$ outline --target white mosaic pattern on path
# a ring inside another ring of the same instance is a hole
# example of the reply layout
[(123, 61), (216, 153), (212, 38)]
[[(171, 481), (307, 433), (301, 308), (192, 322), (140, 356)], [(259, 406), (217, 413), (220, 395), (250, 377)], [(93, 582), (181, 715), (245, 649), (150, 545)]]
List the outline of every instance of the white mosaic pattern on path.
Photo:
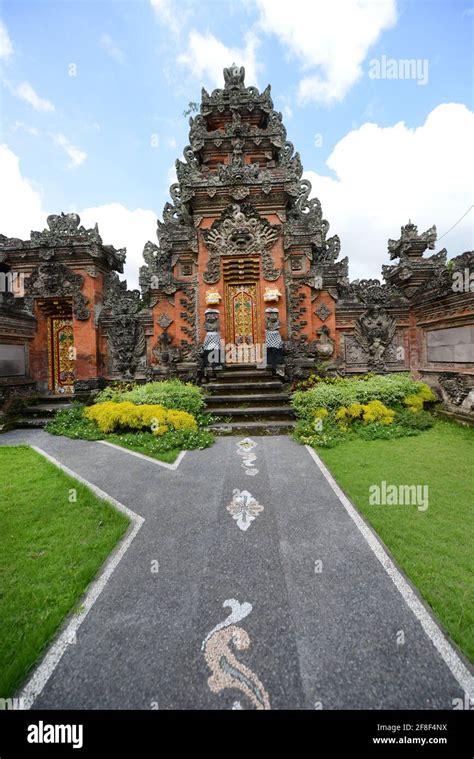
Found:
[(250, 438), (246, 438), (237, 443), (237, 454), (243, 458), (242, 466), (245, 470), (246, 475), (250, 476), (254, 476), (260, 471), (254, 467), (254, 462), (256, 461), (257, 455), (253, 450), (258, 444)]
[(228, 511), (236, 521), (238, 526), (242, 531), (246, 531), (249, 527), (251, 523), (265, 508), (251, 495), (250, 491), (233, 489), (233, 498), (231, 502), (227, 507)]
[[(252, 610), (252, 606), (249, 602), (240, 603), (235, 599), (228, 599), (223, 603), (223, 607), (229, 607), (231, 612), (224, 621), (217, 624), (204, 639), (201, 648), (204, 652), (206, 662), (212, 673), (208, 680), (208, 686), (212, 692), (218, 693), (225, 689), (238, 689), (246, 696), (257, 710), (271, 710), (269, 697), (257, 675), (236, 658), (230, 647), (231, 642), (238, 651), (246, 650), (250, 644), (250, 639), (246, 631), (235, 624), (249, 615)], [(239, 710), (243, 709), (241, 702), (235, 699), (232, 706), (232, 710)]]

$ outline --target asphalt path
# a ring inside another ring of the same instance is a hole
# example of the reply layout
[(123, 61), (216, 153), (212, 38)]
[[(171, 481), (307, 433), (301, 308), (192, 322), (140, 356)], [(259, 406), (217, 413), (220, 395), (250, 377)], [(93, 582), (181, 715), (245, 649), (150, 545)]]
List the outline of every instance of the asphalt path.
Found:
[(308, 451), (286, 436), (218, 438), (213, 448), (186, 453), (175, 472), (101, 443), (52, 436), (44, 431), (16, 431), (1, 435), (0, 444), (28, 443), (35, 445), (145, 519), (56, 665), (42, 675), (44, 681), (32, 707), (39, 709), (453, 709), (453, 700), (465, 696), (461, 684), (365, 537)]

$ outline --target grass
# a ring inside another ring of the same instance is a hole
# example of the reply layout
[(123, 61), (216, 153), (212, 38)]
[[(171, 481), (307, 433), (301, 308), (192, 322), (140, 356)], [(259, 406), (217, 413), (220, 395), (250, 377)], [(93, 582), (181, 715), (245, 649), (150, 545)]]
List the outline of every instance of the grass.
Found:
[[(416, 437), (369, 441), (357, 439), (342, 443), (333, 449), (318, 449), (319, 454), (344, 490), (385, 543), (399, 564), (437, 616), (452, 638), (470, 659), (474, 661), (474, 593), (473, 570), (474, 524), (473, 513), (474, 493), (472, 472), (474, 431), (451, 422), (437, 421), (433, 428)], [(398, 485), (429, 485), (429, 504), (426, 511), (419, 511), (416, 506), (369, 505), (369, 486), (383, 482)]]
[[(0, 520), (2, 527), (0, 534), (0, 697), (7, 698), (12, 696), (57, 630), (66, 615), (73, 609), (111, 551), (128, 527), (128, 518), (97, 497), (86, 487), (64, 473), (27, 446), (0, 446)], [(77, 492), (77, 502), (70, 502), (72, 488)]]
[(109, 442), (122, 447), (151, 457), (163, 462), (173, 464), (180, 453), (180, 449), (172, 449), (168, 451), (155, 451), (152, 445), (153, 441), (141, 445), (139, 442), (132, 442), (132, 435), (129, 435), (125, 441), (123, 438), (125, 436), (115, 435), (108, 435), (103, 437)]

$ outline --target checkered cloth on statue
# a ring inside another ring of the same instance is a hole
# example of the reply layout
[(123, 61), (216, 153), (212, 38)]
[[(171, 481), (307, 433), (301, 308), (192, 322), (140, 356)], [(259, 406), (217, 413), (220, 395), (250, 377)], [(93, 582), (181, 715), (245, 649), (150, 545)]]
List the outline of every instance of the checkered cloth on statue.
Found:
[(204, 350), (215, 350), (220, 348), (219, 335), (218, 331), (211, 331), (206, 333), (204, 340), (203, 347)]
[(265, 330), (266, 342), (266, 348), (280, 348), (284, 345), (279, 331), (277, 330)]

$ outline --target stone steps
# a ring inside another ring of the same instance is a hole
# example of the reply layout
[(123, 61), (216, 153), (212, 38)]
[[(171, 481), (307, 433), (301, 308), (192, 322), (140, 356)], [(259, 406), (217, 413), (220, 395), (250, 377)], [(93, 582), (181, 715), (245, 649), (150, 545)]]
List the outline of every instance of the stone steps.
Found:
[(57, 410), (61, 409), (72, 408), (72, 396), (53, 396), (46, 395), (37, 397), (31, 401), (30, 405), (22, 409), (21, 413), (15, 423), (15, 427), (24, 429), (39, 428), (44, 428), (47, 423), (53, 418)]
[(295, 421), (275, 421), (271, 420), (261, 421), (249, 421), (245, 420), (244, 422), (218, 423), (209, 426), (209, 429), (217, 435), (241, 435), (250, 434), (255, 436), (264, 435), (275, 435), (290, 434), (293, 430), (295, 425)]
[(249, 407), (243, 406), (208, 408), (208, 413), (214, 416), (251, 417), (259, 416), (257, 417), (284, 416), (288, 416), (293, 417), (293, 409), (288, 406), (279, 407), (275, 406)]
[(63, 409), (72, 407), (72, 403), (57, 404), (53, 403), (41, 403), (33, 405), (27, 407), (22, 410), (22, 414), (25, 416), (36, 416), (40, 415), (47, 416), (53, 416), (59, 408)]
[(274, 380), (273, 381), (255, 382), (246, 382), (230, 383), (218, 382), (214, 382), (202, 385), (203, 389), (209, 392), (220, 391), (218, 392), (235, 391), (240, 391), (244, 394), (251, 390), (259, 391), (274, 390), (281, 391), (283, 382)]
[(209, 380), (209, 384), (213, 385), (214, 383), (219, 382), (223, 384), (234, 384), (241, 381), (257, 383), (261, 384), (265, 382), (272, 382), (273, 380), (278, 378), (273, 376), (271, 373), (255, 371), (253, 372), (229, 372), (229, 374), (225, 374), (221, 372), (216, 372), (215, 377)]
[(207, 399), (207, 405), (210, 411), (216, 405), (224, 407), (235, 405), (243, 405), (244, 403), (249, 406), (271, 405), (276, 407), (288, 405), (289, 399), (289, 395), (285, 393), (251, 393), (233, 394), (210, 395)]
[(47, 423), (51, 421), (51, 416), (43, 417), (36, 417), (32, 416), (30, 417), (24, 416), (19, 418), (15, 425), (17, 428), (24, 429), (41, 429), (45, 427)]
[(251, 433), (256, 435), (273, 434), (288, 434), (294, 427), (294, 412), (289, 403), (290, 398), (281, 379), (273, 375), (269, 368), (259, 370), (254, 366), (244, 366), (238, 365), (220, 370), (203, 386), (207, 393), (207, 412), (214, 417), (218, 417), (219, 421), (209, 427), (217, 434), (240, 434)]

